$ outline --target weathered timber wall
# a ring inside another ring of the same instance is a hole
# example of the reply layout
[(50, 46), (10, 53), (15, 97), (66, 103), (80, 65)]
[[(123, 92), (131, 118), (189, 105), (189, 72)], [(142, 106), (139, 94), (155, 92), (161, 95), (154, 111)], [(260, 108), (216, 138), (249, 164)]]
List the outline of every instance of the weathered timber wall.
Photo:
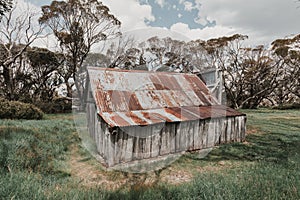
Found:
[(244, 141), (246, 129), (245, 126), (246, 120), (246, 116), (225, 117), (201, 120), (179, 122), (151, 125), (142, 127), (138, 126), (109, 128), (102, 118), (97, 115), (94, 104), (88, 104), (87, 117), (89, 130), (91, 137), (95, 140), (99, 154), (103, 157), (106, 162), (107, 166), (113, 166), (120, 163), (124, 163), (132, 161), (168, 155), (169, 154), (203, 149), (210, 148), (223, 143), (240, 142)]

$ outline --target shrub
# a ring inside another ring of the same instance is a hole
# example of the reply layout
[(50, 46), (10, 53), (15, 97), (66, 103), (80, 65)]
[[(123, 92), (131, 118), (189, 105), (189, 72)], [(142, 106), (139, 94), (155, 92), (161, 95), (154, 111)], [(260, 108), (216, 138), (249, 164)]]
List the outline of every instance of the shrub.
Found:
[(285, 110), (292, 109), (300, 109), (300, 103), (291, 103), (293, 104), (288, 104), (280, 106), (274, 106), (273, 109)]
[(9, 101), (3, 98), (0, 98), (0, 118), (3, 119), (42, 119), (43, 117), (43, 113), (40, 109), (33, 105), (32, 104), (24, 103), (16, 101)]
[(35, 102), (34, 104), (44, 112), (48, 114), (66, 113), (68, 113), (72, 111), (72, 101), (62, 97), (58, 98), (53, 99), (53, 101), (49, 102)]

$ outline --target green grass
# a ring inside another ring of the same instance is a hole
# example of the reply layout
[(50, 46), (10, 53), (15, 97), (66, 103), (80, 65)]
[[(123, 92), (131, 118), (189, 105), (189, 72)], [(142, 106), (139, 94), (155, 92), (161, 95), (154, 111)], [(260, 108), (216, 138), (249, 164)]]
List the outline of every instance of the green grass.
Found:
[[(45, 120), (34, 121), (0, 120), (0, 199), (158, 199), (273, 199), (300, 199), (300, 110), (277, 110), (260, 109), (256, 110), (241, 110), (247, 114), (247, 128), (249, 133), (245, 143), (226, 144), (214, 149), (205, 159), (198, 159), (196, 153), (191, 153), (182, 157), (170, 166), (155, 173), (157, 177), (155, 184), (147, 185), (140, 180), (150, 174), (123, 174), (124, 177), (132, 176), (133, 183), (114, 191), (106, 190), (98, 186), (84, 187), (77, 178), (69, 173), (67, 162), (70, 156), (72, 146), (80, 144), (80, 140), (72, 123), (72, 115), (47, 115)], [(183, 173), (189, 173), (193, 176), (189, 182), (177, 185), (166, 183), (163, 179), (173, 173)], [(97, 164), (93, 158), (81, 161)], [(111, 173), (112, 176), (119, 176), (120, 172)], [(120, 178), (115, 178), (117, 182)]]

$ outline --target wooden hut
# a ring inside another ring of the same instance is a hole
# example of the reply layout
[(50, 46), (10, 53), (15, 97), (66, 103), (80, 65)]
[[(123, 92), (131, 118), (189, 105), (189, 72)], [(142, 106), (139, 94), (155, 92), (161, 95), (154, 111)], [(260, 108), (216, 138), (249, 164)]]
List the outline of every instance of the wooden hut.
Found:
[(104, 159), (107, 166), (112, 166), (137, 160), (149, 159), (181, 152), (199, 150), (212, 147), (219, 144), (238, 141), (239, 142), (245, 140), (245, 129), (246, 115), (226, 106), (219, 105), (215, 98), (211, 95), (205, 84), (195, 74), (190, 74), (163, 72), (133, 71), (89, 67), (88, 72), (90, 81), (89, 98), (87, 105), (87, 113), (88, 129), (91, 137), (95, 140), (98, 152)]

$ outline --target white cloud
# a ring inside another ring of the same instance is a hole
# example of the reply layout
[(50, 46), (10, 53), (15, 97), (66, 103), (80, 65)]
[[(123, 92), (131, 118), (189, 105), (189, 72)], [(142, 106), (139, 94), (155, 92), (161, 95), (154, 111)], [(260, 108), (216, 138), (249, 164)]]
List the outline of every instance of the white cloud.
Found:
[(300, 18), (300, 12), (297, 8), (297, 3), (293, 0), (263, 0), (265, 1), (257, 0), (248, 1), (230, 0), (195, 0), (199, 11), (200, 24), (205, 24), (205, 19), (212, 21), (216, 20), (217, 26), (215, 27), (230, 27), (234, 30), (239, 31), (239, 33), (246, 34), (255, 42), (265, 44), (270, 42), (275, 39), (284, 37), (291, 34), (296, 34), (300, 32), (299, 20)]
[(205, 17), (199, 17), (193, 20), (195, 21), (195, 22), (203, 26), (207, 26), (209, 22), (208, 21)]
[[(269, 43), (275, 39), (279, 38), (283, 38), (288, 35), (300, 33), (299, 18), (300, 20), (300, 9), (296, 7), (300, 5), (294, 0), (254, 0), (250, 1), (230, 0), (196, 0), (192, 1), (182, 0), (175, 1), (172, 5), (166, 6), (166, 0), (156, 0), (154, 1), (166, 10), (175, 6), (179, 3), (184, 6), (186, 10), (195, 9), (199, 10), (197, 19), (190, 19), (206, 27), (211, 22), (215, 21), (217, 26), (211, 27), (207, 27), (203, 29), (192, 29), (186, 24), (180, 23), (176, 23), (169, 29), (177, 31), (194, 39), (205, 39), (238, 33), (249, 35), (249, 41), (258, 44), (264, 44)], [(152, 21), (156, 21), (152, 13), (153, 8), (149, 5), (140, 5), (139, 0), (102, 0), (103, 3), (109, 7), (111, 11), (122, 23), (122, 32), (142, 28), (150, 28), (144, 20)], [(178, 12), (178, 17), (182, 18), (182, 13)], [(160, 19), (157, 17), (158, 20), (164, 20), (164, 16)], [(23, 2), (25, 0), (18, 0)], [(147, 0), (142, 1), (147, 2)]]
[(192, 11), (195, 7), (194, 8), (193, 3), (186, 1), (184, 3), (183, 1), (184, 9), (187, 11)]
[(109, 7), (112, 14), (116, 16), (121, 22), (121, 26), (123, 31), (126, 31), (138, 28), (142, 28), (147, 27), (145, 20), (154, 21), (155, 19), (153, 15), (152, 14), (152, 7), (149, 5), (140, 5), (138, 1), (134, 0), (119, 1), (113, 0), (102, 0), (103, 4)]
[(178, 40), (189, 41), (190, 38), (189, 38), (184, 34), (177, 31), (170, 31), (170, 30), (166, 28), (156, 27), (148, 27), (146, 28), (133, 30), (125, 33), (124, 36), (128, 35), (129, 36), (134, 36), (135, 40), (139, 42), (145, 41), (146, 40), (151, 37), (157, 36), (161, 38), (168, 37), (170, 37)]
[(155, 0), (155, 4), (156, 2), (159, 6), (160, 4), (160, 7), (164, 7), (165, 3), (165, 0)]
[(173, 25), (172, 25), (170, 29), (172, 31), (180, 33), (184, 35), (193, 40), (198, 39), (206, 40), (208, 39), (215, 38), (223, 36), (227, 36), (231, 35), (236, 31), (232, 29), (227, 27), (219, 26), (211, 27), (207, 27), (203, 29), (197, 28), (199, 29), (190, 29), (188, 25), (184, 23), (177, 23)]

